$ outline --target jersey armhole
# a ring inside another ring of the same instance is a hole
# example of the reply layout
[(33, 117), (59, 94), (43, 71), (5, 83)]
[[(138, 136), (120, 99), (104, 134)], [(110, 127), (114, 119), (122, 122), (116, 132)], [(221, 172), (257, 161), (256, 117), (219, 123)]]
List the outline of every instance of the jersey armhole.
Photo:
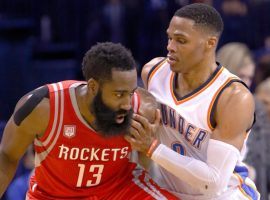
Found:
[(29, 95), (30, 96), (20, 108), (14, 113), (14, 117), (13, 118), (16, 125), (19, 126), (22, 122), (36, 107), (43, 99), (44, 98), (49, 98), (49, 90), (47, 86), (45, 85), (31, 92)]
[[(228, 79), (225, 83), (225, 84), (221, 86), (221, 87), (217, 92), (214, 97), (211, 103), (209, 108), (208, 123), (210, 129), (213, 130), (216, 126), (216, 122), (214, 118), (214, 113), (216, 109), (217, 104), (220, 97), (224, 90), (232, 84), (232, 83), (237, 82), (242, 83), (247, 89), (248, 87), (243, 81), (239, 79), (234, 78), (232, 79)], [(247, 132), (251, 129), (254, 124), (256, 120), (255, 116), (255, 112), (254, 114), (254, 118), (253, 123), (251, 127), (247, 129)]]
[[(57, 87), (56, 84), (47, 84), (48, 91), (48, 95), (50, 107), (50, 112), (49, 117), (48, 124), (44, 133), (42, 136), (36, 138), (39, 142), (43, 142), (46, 141), (50, 133), (53, 128), (53, 124), (56, 113), (54, 112), (59, 112), (59, 110), (57, 110), (56, 106), (59, 107), (59, 105), (56, 105), (59, 100), (59, 96), (57, 99), (57, 97), (59, 94), (56, 90)], [(56, 97), (56, 93), (58, 93), (57, 95)]]
[(150, 81), (153, 76), (157, 70), (164, 62), (167, 58), (164, 58), (162, 59), (152, 67), (147, 76), (146, 82), (147, 84), (147, 89), (149, 85), (149, 83)]

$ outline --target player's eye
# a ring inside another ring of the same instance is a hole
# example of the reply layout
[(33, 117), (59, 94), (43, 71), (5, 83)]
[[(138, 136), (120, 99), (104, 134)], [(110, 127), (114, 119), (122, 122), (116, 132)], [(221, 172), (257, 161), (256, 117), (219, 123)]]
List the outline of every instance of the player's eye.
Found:
[(177, 39), (176, 41), (179, 43), (184, 44), (187, 42), (185, 39)]
[(115, 93), (115, 95), (118, 99), (119, 98), (123, 97), (123, 93), (119, 92)]

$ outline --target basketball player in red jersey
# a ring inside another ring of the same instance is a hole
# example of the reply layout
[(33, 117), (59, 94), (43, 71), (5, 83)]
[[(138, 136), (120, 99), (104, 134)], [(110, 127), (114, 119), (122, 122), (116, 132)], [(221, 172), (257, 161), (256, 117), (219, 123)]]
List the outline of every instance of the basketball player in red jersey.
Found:
[[(40, 87), (21, 98), (5, 128), (0, 150), (0, 196), (2, 195), (14, 175), (18, 162), (30, 144), (34, 142), (36, 155), (35, 160), (35, 168), (30, 183), (26, 198), (30, 200), (35, 199), (71, 199), (90, 200), (108, 199), (112, 200), (143, 199), (176, 199), (173, 195), (159, 188), (148, 176), (145, 172), (129, 159), (131, 148), (129, 144), (124, 138), (130, 126), (132, 111), (144, 113), (139, 106), (140, 92), (134, 93), (137, 87), (137, 74), (134, 60), (130, 52), (120, 44), (106, 43), (99, 43), (91, 48), (86, 54), (83, 60), (83, 74), (87, 82), (71, 81), (64, 81)], [(153, 110), (148, 109), (150, 115)], [(132, 110), (132, 97), (134, 108)]]

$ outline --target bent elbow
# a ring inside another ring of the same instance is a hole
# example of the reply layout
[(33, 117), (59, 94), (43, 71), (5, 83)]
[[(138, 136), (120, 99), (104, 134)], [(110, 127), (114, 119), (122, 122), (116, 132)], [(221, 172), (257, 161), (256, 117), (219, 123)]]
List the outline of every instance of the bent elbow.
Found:
[(227, 184), (223, 181), (221, 176), (219, 175), (221, 174), (217, 174), (213, 175), (206, 180), (201, 182), (202, 183), (199, 189), (201, 193), (211, 196), (215, 196), (225, 191), (227, 187)]

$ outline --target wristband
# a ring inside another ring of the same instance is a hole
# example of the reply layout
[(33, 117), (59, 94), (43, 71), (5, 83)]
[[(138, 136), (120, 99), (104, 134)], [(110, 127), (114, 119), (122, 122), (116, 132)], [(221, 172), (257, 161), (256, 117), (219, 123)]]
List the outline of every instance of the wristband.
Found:
[(146, 154), (147, 157), (151, 158), (152, 154), (156, 148), (159, 144), (158, 140), (156, 138), (151, 144)]

